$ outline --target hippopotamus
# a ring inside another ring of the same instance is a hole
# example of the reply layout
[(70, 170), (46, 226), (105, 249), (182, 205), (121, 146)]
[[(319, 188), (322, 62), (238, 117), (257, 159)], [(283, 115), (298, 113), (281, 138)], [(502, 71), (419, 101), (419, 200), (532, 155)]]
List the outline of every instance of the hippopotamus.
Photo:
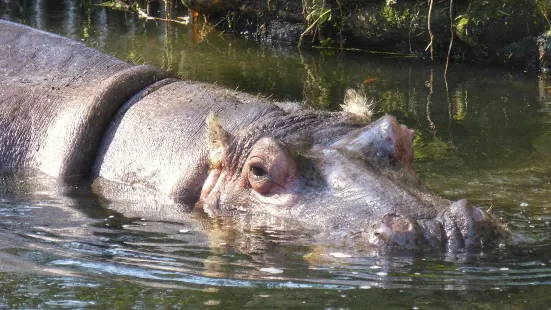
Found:
[(413, 169), (413, 132), (390, 115), (384, 115), (372, 122), (369, 113), (356, 113), (353, 108), (338, 112), (297, 109), (263, 98), (205, 83), (182, 80), (158, 68), (148, 65), (133, 65), (66, 38), (9, 22), (0, 20), (0, 171), (37, 170), (61, 180), (88, 180), (98, 195), (109, 191), (111, 184), (123, 184), (146, 191), (154, 190), (211, 217), (231, 216), (235, 214), (266, 214), (297, 223), (314, 232), (325, 243), (358, 249), (397, 250), (439, 249), (453, 253), (503, 242), (509, 236), (506, 227), (493, 215), (462, 200), (450, 201), (432, 193), (423, 187)]

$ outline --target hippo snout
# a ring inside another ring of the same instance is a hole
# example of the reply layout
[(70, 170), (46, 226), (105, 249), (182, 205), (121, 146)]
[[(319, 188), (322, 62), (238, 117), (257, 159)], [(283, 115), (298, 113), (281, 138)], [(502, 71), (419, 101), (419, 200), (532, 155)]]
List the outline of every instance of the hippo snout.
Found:
[(455, 252), (462, 249), (475, 249), (496, 244), (496, 243), (507, 239), (510, 235), (506, 227), (500, 220), (490, 213), (479, 208), (471, 205), (465, 200), (460, 200), (451, 204), (448, 209), (440, 212), (436, 218), (442, 225), (447, 242), (447, 248), (449, 252)]
[(391, 212), (384, 215), (372, 225), (371, 231), (368, 235), (368, 241), (381, 250), (399, 250), (414, 251), (426, 248), (433, 248), (444, 249), (451, 253), (475, 250), (487, 246), (491, 246), (506, 239), (509, 234), (505, 226), (493, 215), (477, 207), (472, 206), (464, 199), (451, 204), (450, 206), (443, 210), (434, 219), (415, 219), (407, 215)]

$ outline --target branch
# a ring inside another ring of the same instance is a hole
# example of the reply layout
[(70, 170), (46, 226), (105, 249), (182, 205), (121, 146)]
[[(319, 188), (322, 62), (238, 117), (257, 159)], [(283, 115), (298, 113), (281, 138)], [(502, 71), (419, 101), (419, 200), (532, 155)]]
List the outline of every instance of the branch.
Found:
[(433, 3), (434, 0), (429, 0), (429, 10), (427, 18), (427, 25), (428, 31), (430, 35), (430, 42), (428, 47), (427, 45), (427, 48), (430, 47), (431, 59), (432, 60), (434, 59), (434, 55), (433, 44), (434, 35), (431, 29), (431, 17), (432, 13)]

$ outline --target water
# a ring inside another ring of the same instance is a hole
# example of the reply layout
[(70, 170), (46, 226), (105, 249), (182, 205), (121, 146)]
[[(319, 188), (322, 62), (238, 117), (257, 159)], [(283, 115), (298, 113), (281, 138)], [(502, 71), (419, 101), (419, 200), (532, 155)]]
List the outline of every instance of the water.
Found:
[(333, 53), (282, 46), (268, 46), (210, 31), (208, 25), (187, 26), (140, 20), (133, 14), (97, 8), (86, 9), (74, 1), (5, 1), (0, 1), (0, 17), (69, 37), (128, 61), (158, 65), (184, 78), (209, 82), (280, 100), (298, 101), (317, 109), (339, 109), (346, 87), (359, 88), (376, 101), (378, 112), (395, 114), (399, 120), (415, 130), (415, 168), (426, 186), (447, 198), (466, 198), (483, 207), (490, 207), (509, 222), (512, 230), (521, 234), (522, 242), (518, 246), (495, 249), (472, 257), (449, 258), (439, 252), (417, 256), (374, 257), (344, 257), (325, 255), (296, 241), (303, 237), (299, 232), (265, 227), (239, 233), (227, 228), (223, 221), (210, 221), (189, 213), (161, 197), (105, 201), (93, 195), (86, 184), (57, 185), (55, 180), (40, 175), (4, 176), (0, 180), (0, 307), (5, 308), (255, 308), (363, 308), (390, 309), (493, 308), (508, 309), (548, 307), (551, 278), (550, 236), (551, 128), (551, 84), (533, 74), (496, 68), (454, 65), (446, 81), (442, 64), (415, 59), (364, 53)]

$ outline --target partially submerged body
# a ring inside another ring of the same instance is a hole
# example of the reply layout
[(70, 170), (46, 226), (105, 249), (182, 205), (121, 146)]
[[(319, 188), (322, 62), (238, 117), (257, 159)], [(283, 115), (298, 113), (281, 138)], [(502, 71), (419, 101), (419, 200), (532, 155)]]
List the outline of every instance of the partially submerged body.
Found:
[(196, 209), (212, 217), (227, 216), (237, 213), (264, 214), (300, 224), (325, 242), (365, 250), (440, 248), (453, 252), (497, 243), (507, 238), (507, 232), (492, 216), (462, 200), (454, 203), (426, 191), (421, 185), (412, 168), (412, 132), (388, 114), (371, 123), (366, 116), (353, 113), (300, 110), (288, 111), (265, 99), (207, 84), (179, 80), (160, 70), (147, 66), (133, 66), (72, 41), (23, 26), (0, 21), (0, 52), (6, 56), (0, 59), (0, 168), (5, 171), (35, 168), (60, 178), (89, 178), (102, 196), (114, 192), (109, 184), (115, 182), (161, 192), (179, 202), (196, 205)]

